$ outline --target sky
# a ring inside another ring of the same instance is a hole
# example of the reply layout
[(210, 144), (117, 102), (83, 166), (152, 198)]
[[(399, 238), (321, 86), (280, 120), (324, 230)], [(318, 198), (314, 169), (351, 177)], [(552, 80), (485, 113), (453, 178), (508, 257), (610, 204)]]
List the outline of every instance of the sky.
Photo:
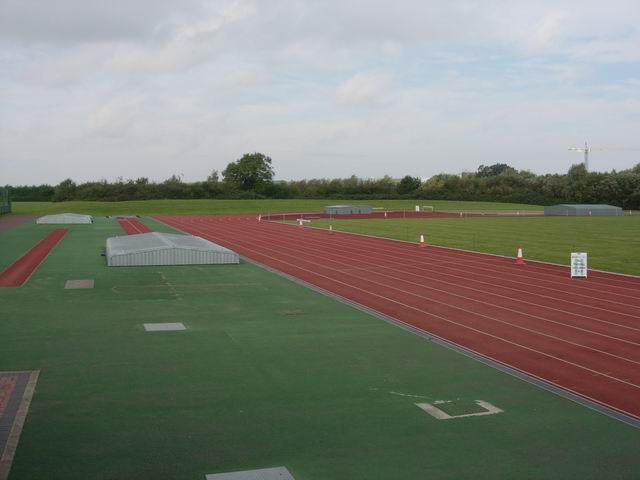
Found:
[(640, 2), (636, 0), (447, 0), (397, 0), (393, 2), (370, 0), (125, 0), (0, 0), (0, 184), (55, 184), (68, 177), (78, 181), (146, 177), (159, 182), (176, 173), (186, 181), (201, 180), (247, 153), (258, 151), (272, 157), (277, 179), (402, 176), (428, 177), (440, 173), (474, 171), (482, 164), (505, 163), (537, 173), (564, 173), (583, 156), (567, 149), (589, 142), (592, 147), (591, 170), (627, 169), (640, 162)]

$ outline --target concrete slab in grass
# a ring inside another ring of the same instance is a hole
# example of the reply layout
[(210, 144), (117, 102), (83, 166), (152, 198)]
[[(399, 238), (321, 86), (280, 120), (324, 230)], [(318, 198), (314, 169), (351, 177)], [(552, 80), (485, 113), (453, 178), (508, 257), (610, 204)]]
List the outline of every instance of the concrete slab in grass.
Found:
[(285, 467), (277, 467), (275, 468), (269, 468), (265, 469), (241, 471), (216, 474), (209, 474), (205, 476), (206, 480), (295, 480), (294, 478)]
[(439, 420), (444, 420), (482, 416), (498, 414), (503, 412), (503, 410), (486, 401), (480, 400), (471, 401), (467, 400), (449, 401), (442, 400), (432, 403), (416, 403), (415, 405), (435, 418)]
[(178, 331), (187, 330), (184, 324), (180, 322), (175, 323), (145, 323), (144, 326), (145, 331), (149, 332), (170, 331)]
[(82, 280), (70, 280), (66, 281), (64, 289), (90, 289), (94, 288), (94, 280), (90, 279), (86, 279)]

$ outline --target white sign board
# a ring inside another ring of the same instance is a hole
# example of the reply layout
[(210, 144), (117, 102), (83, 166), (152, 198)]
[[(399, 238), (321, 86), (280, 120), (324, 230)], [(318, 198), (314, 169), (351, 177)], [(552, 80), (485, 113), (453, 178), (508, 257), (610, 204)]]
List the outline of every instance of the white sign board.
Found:
[(582, 253), (572, 252), (571, 255), (571, 278), (578, 277), (587, 277), (587, 253), (581, 252)]

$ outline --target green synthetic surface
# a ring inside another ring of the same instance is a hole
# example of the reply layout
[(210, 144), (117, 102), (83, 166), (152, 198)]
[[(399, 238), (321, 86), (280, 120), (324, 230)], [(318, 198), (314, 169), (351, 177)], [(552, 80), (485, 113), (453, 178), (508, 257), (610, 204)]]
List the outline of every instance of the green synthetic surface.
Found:
[(435, 404), (436, 407), (451, 416), (467, 415), (481, 413), (488, 411), (485, 408), (479, 405), (474, 400), (453, 400), (442, 403)]
[(438, 210), (542, 210), (541, 206), (520, 204), (485, 202), (426, 200), (342, 200), (337, 199), (315, 200), (297, 200), (159, 200), (108, 202), (80, 201), (54, 203), (50, 202), (13, 202), (13, 213), (41, 215), (66, 212), (100, 215), (136, 214), (141, 215), (155, 215), (220, 214), (286, 212), (320, 212), (326, 206), (340, 203), (369, 205), (373, 207), (384, 207), (388, 209), (404, 209), (413, 211), (416, 205), (432, 205)]
[(619, 217), (503, 217), (406, 219), (402, 219), (314, 220), (308, 226), (323, 228), (332, 226), (334, 230), (365, 234), (416, 242), (423, 233), (427, 244), (451, 247), (515, 257), (519, 245), (523, 246), (525, 258), (569, 265), (570, 252), (588, 252), (588, 267), (615, 272), (640, 275), (640, 215)]
[[(40, 370), (40, 378), (10, 475), (10, 480), (173, 479), (204, 479), (203, 474), (285, 465), (297, 480), (412, 479), (638, 479), (639, 430), (519, 380), (253, 265), (220, 266), (107, 268), (100, 254), (107, 236), (123, 234), (115, 220), (97, 219), (96, 224), (70, 226), (70, 231), (24, 287), (0, 289), (0, 370)], [(506, 411), (496, 415), (438, 421), (413, 404), (446, 400), (470, 401), (483, 399)], [(27, 224), (0, 235), (0, 251), (14, 250), (56, 227)], [(143, 333), (143, 322), (185, 322), (186, 332)], [(63, 290), (68, 279), (96, 279), (95, 289)], [(157, 229), (158, 224), (145, 219), (146, 224)]]

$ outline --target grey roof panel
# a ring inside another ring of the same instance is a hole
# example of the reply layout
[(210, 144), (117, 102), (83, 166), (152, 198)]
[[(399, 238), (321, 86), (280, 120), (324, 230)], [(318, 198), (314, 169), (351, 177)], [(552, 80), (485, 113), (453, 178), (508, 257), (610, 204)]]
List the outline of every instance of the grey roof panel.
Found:
[(200, 237), (188, 235), (180, 235), (156, 232), (107, 238), (106, 247), (107, 262), (109, 266), (175, 265), (206, 264), (220, 264), (239, 263), (239, 255), (233, 251)]
[(169, 331), (182, 331), (187, 329), (182, 322), (170, 322), (168, 323), (147, 323), (143, 324), (145, 331), (150, 332), (155, 332), (162, 331), (160, 332)]
[(275, 467), (277, 468), (272, 468), (223, 473), (221, 474), (209, 474), (205, 476), (206, 480), (295, 480), (286, 467)]
[(88, 224), (93, 222), (93, 217), (89, 215), (73, 213), (59, 213), (57, 214), (52, 214), (43, 216), (38, 218), (36, 222), (38, 224)]
[(604, 204), (558, 204), (560, 205), (555, 205), (553, 206), (558, 206), (576, 208), (586, 208), (594, 210), (597, 209), (602, 209), (621, 208), (615, 206)]
[(148, 233), (107, 238), (107, 247), (113, 254), (120, 253), (130, 253), (145, 252), (175, 247), (180, 248), (184, 248), (192, 250), (213, 251), (229, 253), (233, 251), (228, 249), (200, 237), (185, 235), (168, 234), (157, 232), (152, 232)]

